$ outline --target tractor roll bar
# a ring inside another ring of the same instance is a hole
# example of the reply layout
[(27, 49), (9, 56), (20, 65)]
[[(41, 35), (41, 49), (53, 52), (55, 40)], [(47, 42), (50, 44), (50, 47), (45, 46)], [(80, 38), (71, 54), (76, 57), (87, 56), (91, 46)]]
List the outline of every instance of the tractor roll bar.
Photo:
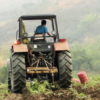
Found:
[[(19, 38), (22, 42), (22, 20), (39, 20), (46, 19), (50, 19), (52, 23), (52, 27), (54, 31), (54, 23), (55, 21), (56, 32), (57, 32), (56, 36), (57, 36), (59, 42), (59, 36), (57, 22), (56, 15), (35, 15), (33, 16), (21, 16), (18, 21), (19, 21)], [(54, 18), (54, 22), (53, 20)]]

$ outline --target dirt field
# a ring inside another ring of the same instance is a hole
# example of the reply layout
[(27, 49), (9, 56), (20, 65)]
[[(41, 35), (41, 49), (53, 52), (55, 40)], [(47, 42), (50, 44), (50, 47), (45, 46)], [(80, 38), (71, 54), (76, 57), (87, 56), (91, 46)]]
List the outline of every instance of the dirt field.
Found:
[[(59, 87), (57, 89), (57, 83), (56, 85), (56, 89), (55, 87), (51, 88), (45, 88), (45, 91), (44, 92), (40, 92), (40, 89), (42, 85), (42, 89), (43, 91), (43, 86), (44, 82), (43, 84), (39, 83), (38, 82), (37, 80), (36, 82), (37, 82), (35, 85), (30, 85), (36, 81), (33, 81), (32, 80), (31, 84), (30, 83), (29, 81), (28, 83), (27, 81), (26, 88), (23, 89), (22, 93), (13, 93), (9, 92), (8, 94), (7, 84), (1, 84), (0, 87), (0, 100), (100, 100), (100, 76), (95, 76), (93, 77), (89, 77), (89, 78), (86, 84), (82, 85), (81, 83), (77, 83), (74, 81), (72, 81), (72, 86), (70, 88), (62, 89)], [(53, 86), (55, 85), (51, 85), (48, 83), (49, 86)], [(36, 90), (36, 86), (38, 84), (37, 88)]]
[(95, 87), (88, 87), (88, 88), (84, 86), (80, 85), (76, 86), (73, 86), (69, 89), (65, 89), (53, 90), (53, 93), (52, 94), (48, 94), (48, 95), (44, 93), (35, 94), (31, 94), (27, 89), (28, 88), (23, 89), (22, 93), (20, 94), (10, 93), (12, 92), (8, 93), (7, 92), (7, 88), (6, 90), (4, 89), (8, 86), (6, 85), (7, 86), (2, 85), (4, 86), (1, 85), (0, 87), (0, 91), (1, 91), (3, 92), (4, 90), (4, 93), (0, 93), (0, 100), (100, 100), (100, 86), (99, 84)]
[[(76, 95), (74, 94), (72, 94), (68, 95), (69, 90), (68, 89), (64, 90), (59, 90), (53, 91), (55, 92), (51, 95), (47, 95), (43, 93), (38, 94), (40, 95), (33, 94), (35, 95), (31, 95), (29, 91), (26, 89), (24, 89), (22, 94), (18, 94), (10, 93), (8, 95), (4, 95), (5, 98), (2, 100), (81, 100), (79, 99), (78, 99)], [(100, 90), (96, 91), (93, 91), (90, 89), (83, 90), (79, 88), (81, 87), (76, 87), (76, 88), (79, 92), (79, 93), (83, 92), (86, 96), (89, 95), (90, 95), (92, 99), (86, 99), (88, 98), (84, 99), (86, 98), (80, 99), (83, 100), (100, 100)]]

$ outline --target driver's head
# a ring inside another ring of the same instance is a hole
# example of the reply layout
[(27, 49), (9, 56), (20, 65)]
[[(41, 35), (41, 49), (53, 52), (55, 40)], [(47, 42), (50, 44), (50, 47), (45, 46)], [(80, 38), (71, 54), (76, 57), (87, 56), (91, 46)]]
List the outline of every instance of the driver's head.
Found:
[(41, 23), (41, 25), (46, 25), (46, 20), (42, 20)]

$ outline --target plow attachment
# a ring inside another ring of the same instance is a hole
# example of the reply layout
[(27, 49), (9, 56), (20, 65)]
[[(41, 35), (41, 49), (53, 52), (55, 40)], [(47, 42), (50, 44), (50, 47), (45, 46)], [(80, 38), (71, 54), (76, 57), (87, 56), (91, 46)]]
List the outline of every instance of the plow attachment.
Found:
[(28, 74), (39, 73), (57, 73), (58, 71), (59, 70), (55, 67), (27, 67), (27, 72)]

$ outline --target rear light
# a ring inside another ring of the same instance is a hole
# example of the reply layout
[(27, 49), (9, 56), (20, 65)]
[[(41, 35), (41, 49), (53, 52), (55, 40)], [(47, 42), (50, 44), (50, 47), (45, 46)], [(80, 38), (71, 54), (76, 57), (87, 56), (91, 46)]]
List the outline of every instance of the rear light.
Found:
[(65, 39), (60, 39), (60, 42), (65, 42), (67, 40)]
[(21, 44), (21, 42), (19, 41), (14, 41), (14, 44), (17, 45)]

